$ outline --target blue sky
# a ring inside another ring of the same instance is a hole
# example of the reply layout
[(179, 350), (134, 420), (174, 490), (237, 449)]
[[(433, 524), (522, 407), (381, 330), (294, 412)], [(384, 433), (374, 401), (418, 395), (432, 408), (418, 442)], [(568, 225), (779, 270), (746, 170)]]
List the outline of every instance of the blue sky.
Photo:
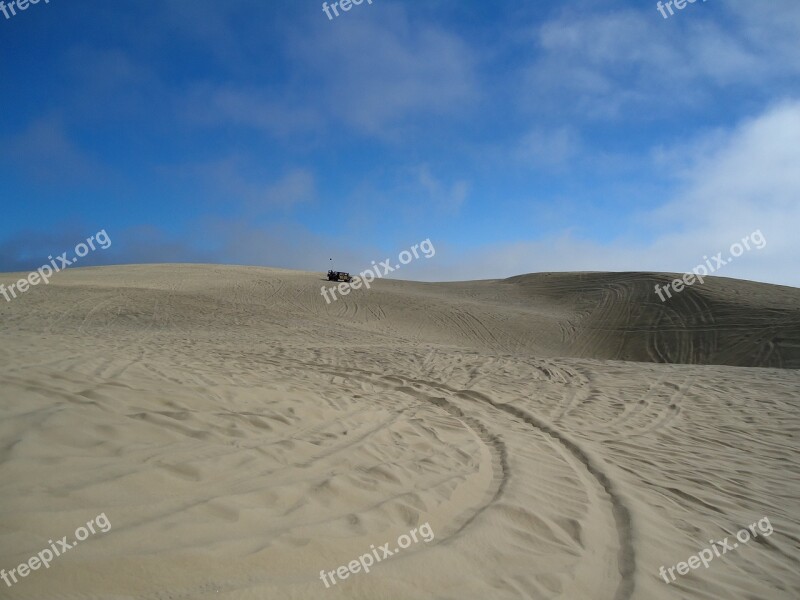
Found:
[(328, 20), (320, 2), (300, 0), (166, 0), (162, 2), (43, 0), (7, 20), (0, 12), (0, 199), (0, 271), (31, 270), (104, 228), (113, 241), (112, 248), (90, 254), (82, 263), (213, 262), (325, 270), (331, 257), (338, 269), (357, 271), (428, 238), (437, 249), (435, 258), (411, 262), (396, 277), (426, 280), (489, 278), (541, 271), (606, 270), (686, 271), (758, 229), (769, 243), (734, 260), (718, 275), (800, 286), (800, 4), (794, 0), (696, 2), (665, 20), (650, 1), (505, 2), (372, 0)]

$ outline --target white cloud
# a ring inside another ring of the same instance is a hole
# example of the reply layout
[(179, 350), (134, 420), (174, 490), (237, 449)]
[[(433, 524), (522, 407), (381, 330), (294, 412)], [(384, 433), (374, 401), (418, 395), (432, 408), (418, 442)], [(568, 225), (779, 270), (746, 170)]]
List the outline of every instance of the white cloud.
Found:
[(460, 250), (448, 253), (444, 247), (437, 255), (436, 264), (426, 265), (425, 279), (496, 278), (531, 272), (552, 271), (653, 271), (686, 272), (721, 250), (726, 256), (731, 245), (758, 230), (768, 240), (765, 249), (745, 252), (717, 273), (721, 276), (800, 286), (800, 235), (800, 143), (800, 101), (780, 104), (756, 118), (746, 121), (725, 134), (711, 132), (711, 141), (701, 138), (696, 141), (695, 156), (700, 156), (700, 149), (708, 153), (692, 168), (679, 171), (681, 189), (670, 202), (645, 216), (654, 232), (650, 242), (635, 242), (638, 232), (609, 244), (592, 242), (564, 234), (541, 240), (489, 246), (467, 252)]

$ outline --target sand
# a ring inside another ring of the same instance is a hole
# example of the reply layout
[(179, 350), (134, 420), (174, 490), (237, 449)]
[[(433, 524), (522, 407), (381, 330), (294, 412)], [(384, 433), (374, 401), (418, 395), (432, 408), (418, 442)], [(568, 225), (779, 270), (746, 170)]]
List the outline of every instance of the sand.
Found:
[[(384, 280), (327, 305), (320, 294), (322, 274), (260, 268), (201, 265), (148, 265), (67, 270), (0, 308), (0, 568), (9, 571), (102, 512), (112, 524), (9, 587), (0, 580), (0, 598), (138, 600), (197, 599), (536, 599), (799, 598), (800, 580), (800, 290), (712, 277), (662, 304), (653, 289), (670, 274), (543, 273), (496, 281), (432, 284)], [(328, 588), (319, 576), (364, 554), (427, 522), (435, 534)], [(671, 567), (766, 516), (773, 529), (667, 584), (659, 567)], [(0, 281), (8, 285), (20, 275), (4, 274)]]

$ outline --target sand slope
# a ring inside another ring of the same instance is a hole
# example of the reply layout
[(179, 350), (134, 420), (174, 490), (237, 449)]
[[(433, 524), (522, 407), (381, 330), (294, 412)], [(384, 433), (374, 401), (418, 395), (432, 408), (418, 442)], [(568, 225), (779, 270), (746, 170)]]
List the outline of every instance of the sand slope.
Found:
[[(0, 598), (105, 599), (185, 599), (656, 598), (800, 598), (800, 316), (800, 290), (714, 278), (662, 305), (652, 287), (667, 274), (538, 274), (497, 281), (433, 284), (383, 280), (327, 306), (320, 294), (321, 274), (193, 264), (74, 269), (0, 307), (0, 567), (8, 570), (103, 511), (112, 523), (111, 532), (95, 535), (9, 589), (0, 580)], [(415, 545), (327, 590), (318, 576), (428, 521), (436, 534), (434, 541)], [(657, 573), (765, 516), (775, 530), (667, 586)]]

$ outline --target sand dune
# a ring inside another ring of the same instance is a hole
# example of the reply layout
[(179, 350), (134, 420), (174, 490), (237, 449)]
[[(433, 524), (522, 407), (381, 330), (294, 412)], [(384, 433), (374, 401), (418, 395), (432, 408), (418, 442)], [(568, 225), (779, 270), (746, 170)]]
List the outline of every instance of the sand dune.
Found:
[[(428, 284), (385, 280), (326, 305), (321, 274), (272, 269), (199, 265), (151, 265), (69, 270), (0, 308), (0, 475), (0, 567), (7, 571), (102, 512), (113, 525), (8, 588), (0, 580), (0, 598), (41, 599), (458, 599), (799, 598), (800, 582), (800, 293), (798, 289), (713, 278), (663, 304), (654, 293), (654, 283), (669, 281), (669, 274), (537, 274), (496, 281)], [(766, 516), (775, 529), (667, 585), (659, 575), (661, 565), (669, 567)], [(319, 576), (427, 522), (436, 538), (413, 544), (384, 561), (328, 588)]]

